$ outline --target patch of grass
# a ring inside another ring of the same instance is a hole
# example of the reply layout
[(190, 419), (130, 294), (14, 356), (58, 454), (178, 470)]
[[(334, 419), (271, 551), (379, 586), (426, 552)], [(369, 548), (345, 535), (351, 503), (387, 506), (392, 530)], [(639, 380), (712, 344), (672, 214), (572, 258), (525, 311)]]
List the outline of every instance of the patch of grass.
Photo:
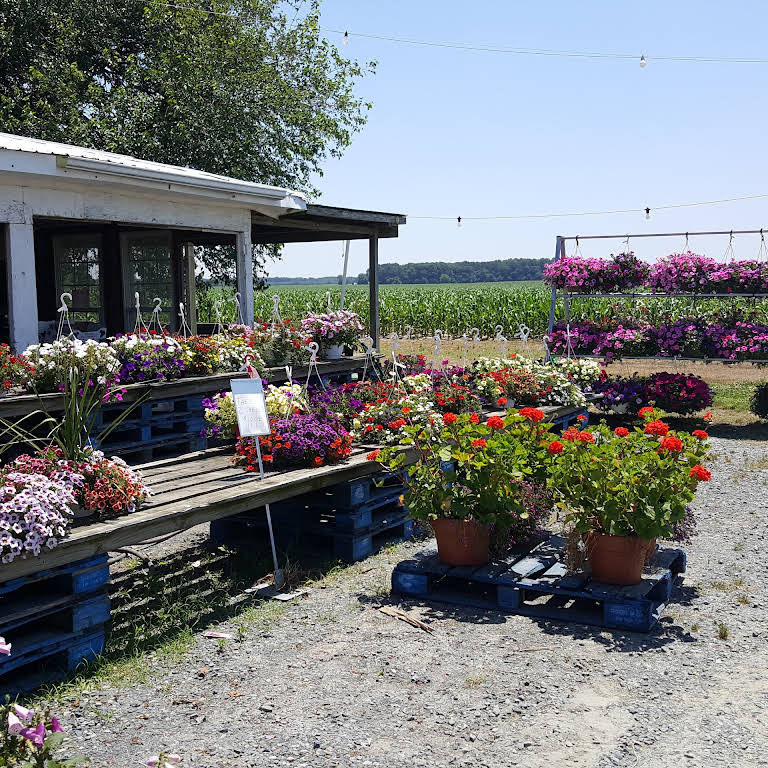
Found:
[(699, 632), (700, 630), (700, 626), (698, 622), (692, 624), (690, 628), (692, 632)]
[(487, 678), (484, 676), (468, 676), (465, 680), (465, 687), (470, 688), (475, 688), (481, 685), (486, 682)]
[(719, 622), (717, 625), (717, 637), (721, 640), (727, 640), (730, 635), (730, 631), (727, 625), (723, 622)]
[(738, 603), (743, 605), (747, 605), (751, 603), (750, 602), (749, 598), (745, 595), (742, 594), (737, 596), (736, 601)]
[(725, 592), (732, 592), (746, 585), (742, 577), (735, 577), (730, 581), (716, 581), (709, 583), (712, 589)]
[(749, 404), (750, 398), (758, 382), (718, 382), (710, 384), (713, 395), (714, 405), (717, 409), (749, 414), (750, 412)]
[(761, 471), (768, 470), (768, 456), (764, 456), (760, 458), (748, 461), (745, 466), (747, 470), (755, 471), (756, 470)]
[(743, 550), (743, 545), (741, 544), (737, 544), (733, 546), (733, 551), (738, 552)]

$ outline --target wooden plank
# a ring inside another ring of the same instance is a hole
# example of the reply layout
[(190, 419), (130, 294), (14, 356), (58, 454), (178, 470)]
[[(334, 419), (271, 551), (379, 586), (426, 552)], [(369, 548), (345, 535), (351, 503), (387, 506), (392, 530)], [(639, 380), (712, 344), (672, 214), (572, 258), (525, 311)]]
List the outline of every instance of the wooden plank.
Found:
[(379, 463), (367, 461), (364, 452), (351, 457), (346, 464), (276, 473), (261, 481), (244, 473), (244, 481), (233, 488), (226, 488), (201, 496), (198, 492), (190, 498), (163, 505), (161, 499), (130, 515), (77, 528), (57, 548), (37, 558), (18, 560), (0, 567), (0, 578), (7, 580), (110, 551), (168, 533), (185, 530), (193, 526), (320, 489), (334, 484), (380, 471)]

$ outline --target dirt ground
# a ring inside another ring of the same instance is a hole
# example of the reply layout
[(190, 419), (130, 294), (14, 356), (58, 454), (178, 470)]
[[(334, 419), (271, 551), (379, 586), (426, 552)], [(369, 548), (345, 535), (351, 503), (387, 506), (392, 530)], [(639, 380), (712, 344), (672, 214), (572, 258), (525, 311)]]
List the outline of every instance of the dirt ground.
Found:
[[(309, 594), (284, 606), (266, 602), (258, 621), (241, 614), (212, 627), (233, 637), (226, 641), (204, 638), (200, 626), (188, 646), (173, 656), (156, 651), (131, 660), (145, 669), (145, 677), (119, 681), (101, 674), (54, 702), (75, 749), (92, 757), (92, 767), (140, 765), (163, 748), (182, 755), (181, 768), (251, 768), (273, 766), (300, 768), (414, 768), (440, 766), (551, 768), (554, 764), (585, 768), (768, 766), (768, 570), (765, 501), (768, 496), (768, 428), (714, 430), (712, 482), (703, 484), (697, 502), (700, 534), (687, 549), (688, 569), (654, 631), (643, 634), (404, 599), (389, 594), (393, 565), (425, 545), (424, 541), (400, 545), (309, 585)], [(180, 548), (179, 557), (193, 559), (208, 531), (203, 527), (162, 546)], [(396, 606), (429, 624), (432, 634), (382, 613), (381, 606)]]

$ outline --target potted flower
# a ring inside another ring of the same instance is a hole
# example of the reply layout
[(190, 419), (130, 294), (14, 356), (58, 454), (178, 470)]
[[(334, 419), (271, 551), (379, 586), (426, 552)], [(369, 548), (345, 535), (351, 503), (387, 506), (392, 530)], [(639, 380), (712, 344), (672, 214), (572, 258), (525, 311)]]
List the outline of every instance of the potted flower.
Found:
[[(519, 412), (509, 411), (505, 417), (491, 416), (484, 423), (476, 413), (457, 414), (450, 412), (434, 417), (426, 427), (418, 424), (405, 427), (398, 447), (392, 446), (373, 451), (367, 457), (400, 474), (407, 488), (404, 500), (413, 518), (430, 523), (435, 533), (440, 561), (451, 565), (480, 565), (488, 561), (491, 531), (501, 532), (511, 540), (520, 540), (531, 528), (529, 496), (532, 482), (540, 487), (546, 482), (547, 465), (552, 462), (542, 438), (545, 433), (544, 415), (539, 409), (523, 408)], [(415, 451), (415, 463), (410, 463), (402, 445)]]
[(326, 313), (316, 314), (310, 314), (302, 320), (301, 327), (302, 332), (312, 336), (313, 340), (317, 342), (324, 357), (329, 360), (335, 360), (340, 358), (345, 346), (353, 347), (357, 342), (363, 327), (357, 314), (347, 310), (333, 310)]
[(604, 422), (584, 432), (572, 427), (550, 443), (548, 450), (556, 457), (551, 476), (551, 484), (567, 522), (573, 524), (575, 532), (583, 536), (592, 575), (596, 580), (616, 584), (634, 584), (640, 581), (646, 556), (657, 538), (671, 538), (676, 525), (686, 517), (686, 505), (692, 501), (699, 482), (709, 480), (711, 474), (701, 465), (707, 453), (706, 433), (698, 429), (693, 434), (672, 431), (653, 408), (643, 408), (639, 414), (645, 419), (644, 427), (610, 429)]
[(8, 393), (11, 389), (23, 387), (30, 377), (34, 375), (34, 369), (28, 360), (22, 355), (16, 355), (6, 343), (0, 344), (0, 395)]

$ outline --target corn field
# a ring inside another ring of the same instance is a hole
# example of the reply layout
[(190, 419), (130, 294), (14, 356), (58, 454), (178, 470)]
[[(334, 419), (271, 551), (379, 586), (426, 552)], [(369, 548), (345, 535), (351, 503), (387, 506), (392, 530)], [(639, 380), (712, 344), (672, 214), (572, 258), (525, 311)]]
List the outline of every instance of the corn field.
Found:
[[(551, 296), (550, 288), (538, 283), (476, 283), (437, 285), (385, 285), (380, 287), (380, 325), (383, 336), (394, 331), (403, 337), (409, 328), (413, 336), (431, 336), (438, 329), (446, 336), (458, 337), (476, 327), (481, 337), (494, 337), (499, 324), (510, 339), (523, 323), (535, 336), (546, 332)], [(576, 320), (599, 320), (608, 317), (646, 320), (652, 323), (683, 317), (752, 319), (757, 322), (768, 322), (768, 302), (756, 302), (750, 299), (617, 299), (608, 297), (597, 299), (573, 299), (570, 317)], [(268, 321), (272, 318), (273, 295), (280, 295), (280, 313), (283, 319), (299, 319), (309, 312), (325, 311), (329, 305), (338, 309), (341, 291), (340, 286), (276, 286), (255, 295), (255, 317)], [(202, 290), (198, 295), (198, 317), (201, 322), (215, 322), (214, 302), (222, 300), (221, 316), (226, 323), (236, 321), (236, 307), (232, 300), (233, 289), (216, 287)], [(366, 325), (368, 320), (368, 286), (347, 286), (345, 307), (358, 313)], [(564, 316), (563, 301), (558, 301), (555, 319), (562, 320)]]

